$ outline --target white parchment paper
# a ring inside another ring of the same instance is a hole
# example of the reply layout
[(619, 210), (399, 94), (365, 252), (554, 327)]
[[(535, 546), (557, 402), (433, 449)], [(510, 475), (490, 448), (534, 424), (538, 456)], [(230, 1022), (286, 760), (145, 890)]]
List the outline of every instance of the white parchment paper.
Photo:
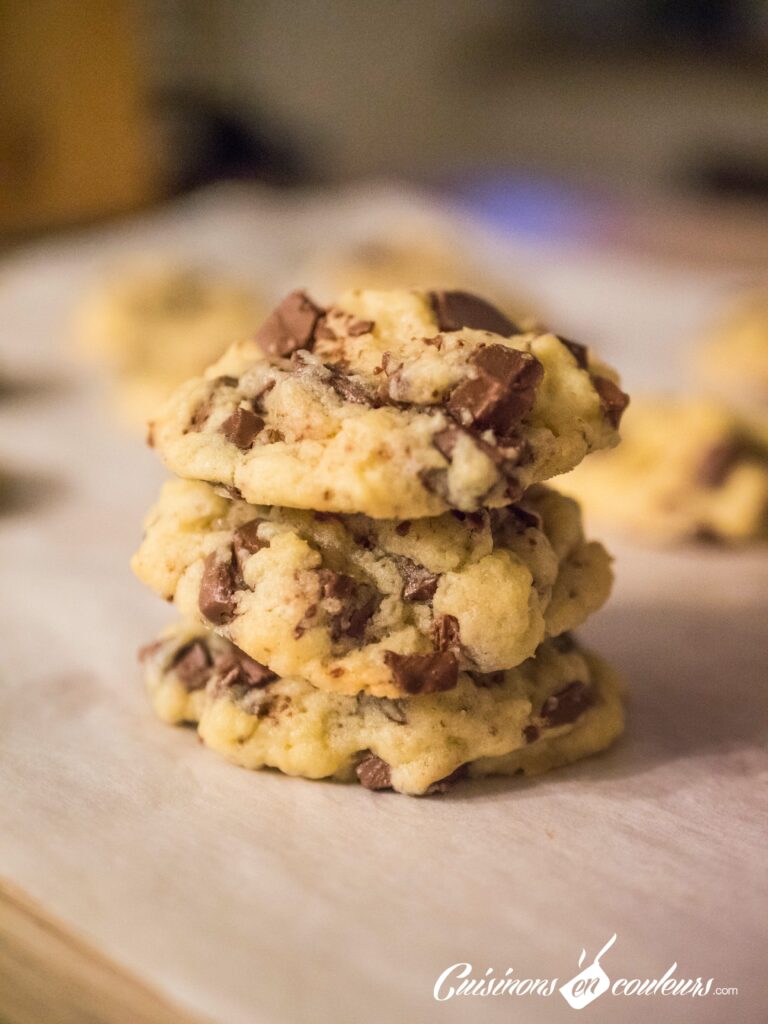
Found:
[[(582, 633), (625, 670), (633, 691), (627, 737), (607, 755), (535, 781), (472, 783), (441, 799), (416, 800), (236, 769), (196, 744), (193, 731), (166, 728), (152, 718), (142, 691), (134, 652), (172, 614), (132, 579), (127, 563), (163, 474), (156, 457), (109, 419), (105, 378), (74, 360), (67, 341), (68, 312), (84, 286), (120, 260), (146, 249), (210, 262), (279, 290), (316, 237), (336, 238), (410, 213), (420, 202), (383, 188), (330, 199), (277, 200), (265, 194), (224, 188), (124, 225), (31, 247), (0, 265), (0, 464), (9, 481), (0, 521), (2, 680), (0, 687), (0, 876), (21, 887), (72, 928), (184, 1007), (223, 1024), (263, 1022), (560, 1022), (579, 1014), (588, 1021), (758, 1022), (766, 1019), (766, 728), (768, 560), (765, 555), (699, 551), (655, 553), (616, 543), (618, 582), (613, 602)], [(728, 281), (623, 261), (607, 255), (493, 242), (476, 235), (497, 272), (521, 282), (569, 335), (593, 341), (624, 370), (628, 386), (672, 386), (682, 380), (683, 343), (707, 318)], [(437, 975), (456, 962), (468, 962), (474, 973), (568, 980), (578, 973), (582, 947), (589, 961), (615, 932), (618, 938), (601, 963), (609, 978), (657, 978), (676, 960), (676, 978), (710, 978), (740, 994), (699, 998), (602, 996), (587, 1010), (574, 1011), (560, 995), (432, 998)]]

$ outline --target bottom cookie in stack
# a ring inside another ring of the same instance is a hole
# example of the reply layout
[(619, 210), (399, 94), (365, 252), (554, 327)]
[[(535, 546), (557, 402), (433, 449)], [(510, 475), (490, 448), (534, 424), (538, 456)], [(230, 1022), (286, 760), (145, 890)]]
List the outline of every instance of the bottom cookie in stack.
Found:
[(624, 720), (621, 679), (603, 660), (566, 635), (543, 641), (534, 656), (512, 670), (487, 675), (460, 673), (457, 687), (445, 692), (394, 699), (361, 694), (350, 696), (319, 690), (300, 678), (280, 678), (226, 640), (197, 625), (178, 623), (140, 652), (147, 685), (156, 714), (169, 724), (194, 723), (203, 742), (235, 763), (251, 769), (271, 767), (293, 776), (356, 781), (373, 790), (391, 789), (414, 796), (442, 792), (461, 777), (541, 773), (605, 749), (622, 733)]

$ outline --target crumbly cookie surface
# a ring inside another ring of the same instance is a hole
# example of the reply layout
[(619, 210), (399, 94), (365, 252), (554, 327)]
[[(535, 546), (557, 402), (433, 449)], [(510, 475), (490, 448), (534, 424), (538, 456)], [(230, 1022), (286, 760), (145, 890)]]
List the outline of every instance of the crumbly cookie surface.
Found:
[(659, 542), (698, 540), (734, 543), (768, 539), (768, 417), (740, 415), (718, 401), (707, 399), (636, 399), (625, 417), (621, 446), (615, 451), (596, 455), (553, 485), (582, 502), (587, 518)]
[(249, 502), (400, 519), (436, 515), (449, 509), (472, 511), (480, 507), (501, 507), (520, 496), (527, 487), (575, 467), (588, 452), (615, 445), (626, 397), (617, 386), (613, 372), (592, 360), (584, 347), (550, 334), (525, 333), (487, 302), (462, 292), (360, 291), (347, 293), (336, 306), (323, 310), (302, 293), (291, 293), (250, 340), (234, 345), (204, 376), (179, 387), (151, 426), (151, 438), (169, 468), (179, 476), (222, 484)]
[(146, 681), (156, 714), (168, 723), (196, 722), (202, 742), (237, 764), (254, 769), (271, 766), (289, 775), (360, 782), (371, 789), (389, 789), (415, 795), (441, 791), (463, 775), (536, 774), (602, 750), (614, 741), (623, 729), (622, 685), (615, 673), (600, 659), (579, 647), (570, 636), (544, 642), (533, 659), (490, 680), (461, 673), (456, 687), (447, 692), (393, 700), (360, 694), (356, 697), (322, 692), (299, 678), (280, 678), (245, 656), (229, 642), (194, 625), (176, 625), (142, 653)]
[(543, 639), (577, 627), (608, 598), (612, 581), (610, 558), (601, 544), (584, 540), (577, 503), (538, 484), (517, 505), (400, 522), (252, 505), (223, 497), (207, 483), (170, 480), (147, 518), (145, 537), (133, 563), (139, 578), (168, 600), (173, 600), (184, 616), (197, 619), (282, 676), (300, 676), (321, 689), (348, 694), (364, 691), (381, 697), (451, 689), (464, 669), (489, 674), (518, 664), (532, 655)]
[(232, 342), (253, 332), (263, 315), (263, 308), (252, 293), (241, 285), (194, 268), (168, 264), (129, 269), (103, 285), (85, 300), (76, 318), (75, 330), (80, 346), (107, 362), (118, 373), (121, 407), (133, 420), (144, 419), (154, 413), (177, 385), (200, 373), (223, 353)]

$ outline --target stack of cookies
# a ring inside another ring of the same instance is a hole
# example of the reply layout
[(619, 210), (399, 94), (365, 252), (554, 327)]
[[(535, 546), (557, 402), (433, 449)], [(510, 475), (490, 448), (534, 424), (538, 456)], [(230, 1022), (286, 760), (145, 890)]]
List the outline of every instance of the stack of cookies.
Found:
[(578, 344), (542, 331), (524, 331), (486, 301), (463, 292), (389, 292), (353, 291), (325, 310), (300, 291), (288, 296), (251, 339), (237, 343), (202, 376), (180, 387), (150, 426), (150, 440), (177, 478), (167, 483), (149, 517), (133, 569), (148, 586), (178, 607), (183, 619), (142, 651), (146, 677), (155, 710), (166, 722), (194, 722), (204, 743), (246, 768), (270, 767), (312, 779), (328, 777), (416, 795), (440, 791), (462, 776), (540, 772), (605, 748), (623, 729), (621, 686), (613, 671), (569, 634), (606, 601), (612, 581), (610, 558), (601, 544), (584, 538), (578, 504), (541, 483), (572, 469), (590, 452), (615, 445), (626, 399), (612, 372)]

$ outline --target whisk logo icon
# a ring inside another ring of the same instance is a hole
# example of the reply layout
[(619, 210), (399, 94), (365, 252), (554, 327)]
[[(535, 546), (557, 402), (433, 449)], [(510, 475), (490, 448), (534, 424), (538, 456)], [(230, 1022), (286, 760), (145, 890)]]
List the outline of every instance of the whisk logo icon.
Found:
[[(618, 937), (615, 933), (597, 954), (592, 962), (569, 981), (559, 988), (559, 992), (572, 1008), (577, 1009), (584, 1008), (606, 992), (610, 986), (610, 980), (600, 964), (601, 959), (613, 945)], [(586, 958), (586, 952), (583, 948), (577, 964), (581, 968)]]

